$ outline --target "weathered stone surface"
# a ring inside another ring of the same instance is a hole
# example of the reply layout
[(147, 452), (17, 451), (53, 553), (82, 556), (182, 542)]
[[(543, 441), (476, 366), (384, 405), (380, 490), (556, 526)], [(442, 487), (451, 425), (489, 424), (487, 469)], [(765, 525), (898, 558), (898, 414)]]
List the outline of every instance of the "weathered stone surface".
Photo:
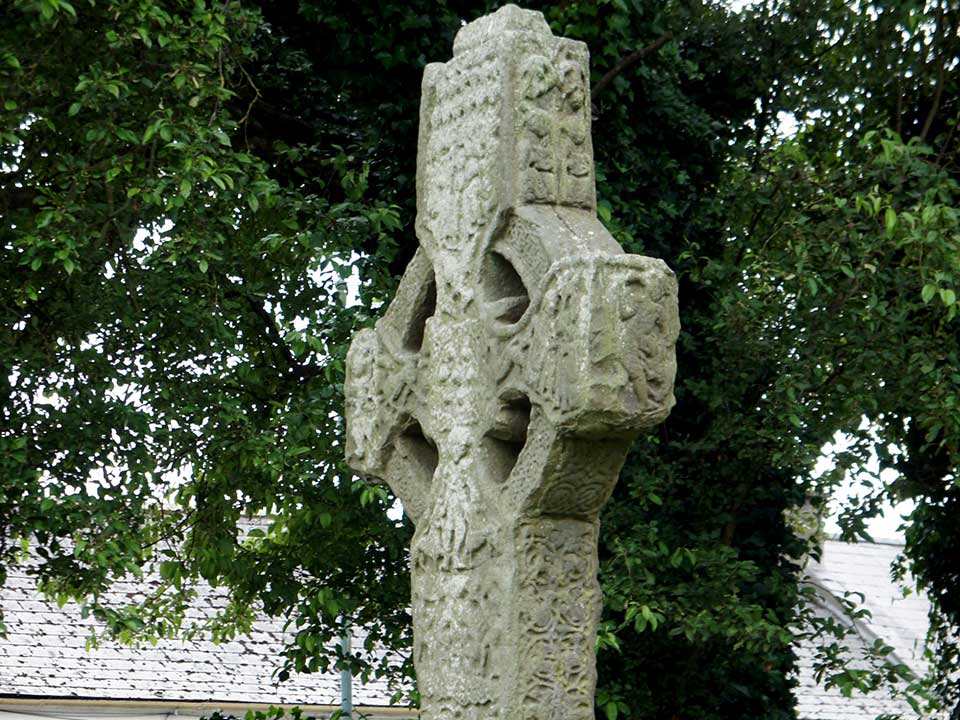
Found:
[(584, 44), (553, 36), (541, 14), (507, 6), (462, 28), (456, 39), (452, 61), (427, 66), (423, 80), (418, 167), (418, 249), (386, 314), (375, 328), (357, 334), (348, 356), (346, 391), (347, 457), (355, 470), (388, 482), (417, 526), (411, 549), (416, 666), (424, 720), (587, 720), (592, 718), (595, 683), (594, 639), (601, 603), (597, 574), (598, 511), (612, 490), (630, 444), (639, 432), (664, 420), (672, 405), (678, 323), (675, 277), (662, 261), (625, 253), (596, 218), (588, 86), (588, 54)]

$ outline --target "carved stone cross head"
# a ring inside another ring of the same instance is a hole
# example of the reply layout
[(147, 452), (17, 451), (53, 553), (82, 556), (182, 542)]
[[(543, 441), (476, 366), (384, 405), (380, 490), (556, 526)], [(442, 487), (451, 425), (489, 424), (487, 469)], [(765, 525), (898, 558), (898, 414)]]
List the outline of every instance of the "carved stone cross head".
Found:
[(509, 5), (460, 29), (451, 61), (426, 67), (422, 93), (417, 186), (419, 247), (387, 312), (374, 329), (358, 332), (348, 354), (346, 387), (347, 459), (357, 471), (387, 481), (417, 527), (411, 547), (415, 659), (424, 720), (497, 717), (533, 720), (592, 718), (595, 683), (593, 644), (600, 607), (596, 552), (598, 510), (610, 495), (630, 444), (639, 432), (664, 420), (673, 404), (674, 346), (679, 331), (675, 277), (662, 261), (625, 253), (597, 219), (590, 128), (587, 49), (584, 44), (553, 36), (542, 15)]

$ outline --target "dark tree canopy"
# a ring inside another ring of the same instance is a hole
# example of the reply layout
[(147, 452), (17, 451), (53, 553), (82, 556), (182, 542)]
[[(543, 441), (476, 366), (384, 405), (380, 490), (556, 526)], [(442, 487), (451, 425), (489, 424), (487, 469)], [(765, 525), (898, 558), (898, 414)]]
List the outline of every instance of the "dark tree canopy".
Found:
[[(0, 580), (31, 542), (38, 581), (52, 596), (79, 598), (120, 637), (242, 631), (255, 608), (294, 619), (295, 639), (285, 654), (286, 669), (317, 670), (337, 660), (327, 649), (345, 617), (401, 653), (410, 645), (406, 559), (410, 523), (388, 519), (392, 496), (346, 471), (342, 458), (342, 372), (347, 344), (354, 330), (373, 322), (414, 250), (414, 180), (420, 80), (425, 63), (448, 58), (457, 28), (497, 4), (462, 0), (252, 2), (191, 0), (6, 0), (0, 39)], [(664, 258), (679, 274), (681, 305), (677, 406), (663, 428), (638, 442), (602, 520), (601, 557), (606, 606), (600, 645), (599, 713), (645, 718), (791, 718), (795, 637), (819, 630), (805, 608), (794, 561), (810, 548), (786, 517), (809, 500), (821, 508), (847, 470), (866, 478), (871, 455), (897, 475), (891, 483), (876, 476), (843, 518), (853, 537), (883, 500), (915, 498), (904, 561), (934, 600), (939, 675), (931, 687), (913, 684), (911, 697), (958, 708), (960, 593), (956, 556), (960, 414), (958, 151), (960, 12), (947, 1), (767, 0), (735, 11), (719, 2), (598, 1), (526, 4), (543, 11), (556, 33), (586, 41), (592, 56), (595, 152), (601, 217), (626, 250)], [(133, 608), (102, 607), (97, 593), (117, 578), (156, 566), (170, 587)], [(201, 580), (229, 587), (232, 605), (198, 628), (185, 619), (193, 585)], [(897, 673), (867, 658), (871, 673), (825, 666), (825, 676), (848, 690), (869, 689)], [(823, 447), (840, 430), (851, 438), (834, 472), (812, 476)], [(361, 653), (351, 661), (359, 671), (405, 673), (410, 667), (384, 668)], [(357, 303), (346, 292), (350, 276), (361, 279)], [(237, 526), (250, 515), (266, 515), (252, 531)]]

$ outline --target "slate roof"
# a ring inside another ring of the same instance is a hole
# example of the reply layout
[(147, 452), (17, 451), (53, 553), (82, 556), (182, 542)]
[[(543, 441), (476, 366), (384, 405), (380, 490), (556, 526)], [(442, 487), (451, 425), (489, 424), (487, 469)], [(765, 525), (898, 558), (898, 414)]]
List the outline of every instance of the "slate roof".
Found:
[[(9, 637), (0, 640), (0, 704), (4, 697), (154, 701), (225, 702), (257, 704), (340, 705), (339, 673), (294, 675), (281, 684), (273, 676), (282, 647), (288, 639), (279, 621), (261, 619), (254, 623), (251, 634), (218, 645), (208, 641), (159, 640), (157, 644), (134, 648), (104, 641), (96, 650), (85, 651), (85, 642), (95, 621), (82, 618), (78, 605), (71, 603), (61, 609), (37, 593), (33, 579), (14, 567), (0, 593)], [(362, 686), (355, 681), (352, 694), (355, 705), (388, 705), (390, 693), (384, 682), (373, 681)], [(209, 616), (225, 602), (223, 594), (208, 587), (199, 592), (193, 618)], [(145, 589), (143, 582), (119, 582), (104, 600), (118, 606)]]
[[(267, 620), (255, 622), (251, 635), (218, 645), (203, 641), (166, 640), (137, 649), (105, 642), (94, 652), (84, 648), (93, 620), (81, 618), (78, 607), (71, 603), (61, 609), (39, 597), (29, 576), (12, 568), (6, 587), (0, 588), (0, 598), (9, 632), (7, 640), (0, 640), (0, 704), (18, 698), (103, 701), (109, 700), (311, 705), (339, 705), (339, 674), (296, 675), (279, 684), (273, 676), (279, 654), (287, 639), (279, 622)], [(873, 619), (860, 629), (860, 646), (879, 636), (895, 648), (896, 657), (921, 673), (926, 669), (922, 656), (922, 645), (927, 626), (928, 601), (918, 593), (906, 597), (890, 579), (890, 565), (903, 547), (889, 543), (850, 545), (829, 539), (825, 545), (822, 561), (806, 567), (806, 577), (819, 591), (818, 613), (837, 616), (836, 598), (848, 591), (862, 592)], [(813, 679), (812, 660), (815, 649), (807, 645), (799, 647), (799, 717), (805, 720), (872, 720), (882, 713), (897, 712), (911, 718), (911, 710), (903, 701), (874, 694), (844, 699), (839, 690), (826, 690)], [(383, 682), (353, 683), (354, 705), (387, 706), (391, 694)], [(210, 588), (198, 596), (195, 617), (207, 616), (223, 603), (223, 596)], [(118, 605), (144, 589), (143, 583), (120, 582), (109, 593)]]
[[(850, 591), (864, 594), (861, 606), (870, 612), (870, 617), (856, 624), (857, 633), (847, 643), (851, 651), (849, 658), (852, 667), (866, 667), (859, 659), (860, 654), (878, 638), (894, 648), (890, 660), (904, 663), (920, 676), (927, 671), (927, 663), (923, 656), (924, 640), (928, 625), (929, 602), (923, 594), (914, 592), (905, 596), (901, 586), (891, 580), (891, 565), (904, 548), (895, 541), (851, 544), (833, 540), (826, 540), (820, 563), (811, 562), (805, 569), (806, 581), (817, 590), (816, 613), (823, 617), (833, 617), (846, 626), (850, 625), (837, 600)], [(807, 642), (798, 647), (799, 668), (798, 715), (805, 720), (871, 720), (882, 714), (900, 714), (905, 718), (917, 717), (906, 701), (887, 693), (855, 694), (848, 699), (836, 688), (828, 690), (816, 682), (812, 668), (816, 647)], [(905, 587), (912, 587), (913, 579), (905, 578)]]

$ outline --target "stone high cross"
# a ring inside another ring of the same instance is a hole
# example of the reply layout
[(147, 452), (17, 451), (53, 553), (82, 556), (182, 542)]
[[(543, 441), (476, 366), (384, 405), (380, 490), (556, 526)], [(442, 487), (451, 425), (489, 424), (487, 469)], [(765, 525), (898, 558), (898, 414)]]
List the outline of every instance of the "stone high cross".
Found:
[(674, 346), (679, 330), (675, 277), (662, 261), (625, 253), (596, 218), (586, 45), (553, 35), (541, 14), (509, 5), (460, 29), (450, 62), (427, 65), (423, 79), (417, 181), (419, 246), (386, 313), (373, 330), (359, 331), (348, 353), (346, 387), (347, 458), (353, 469), (388, 482), (417, 528), (411, 546), (414, 655), (424, 720), (592, 720), (596, 676), (593, 644), (602, 601), (597, 576), (598, 512), (611, 493), (631, 442), (640, 431), (664, 420), (673, 404)]

